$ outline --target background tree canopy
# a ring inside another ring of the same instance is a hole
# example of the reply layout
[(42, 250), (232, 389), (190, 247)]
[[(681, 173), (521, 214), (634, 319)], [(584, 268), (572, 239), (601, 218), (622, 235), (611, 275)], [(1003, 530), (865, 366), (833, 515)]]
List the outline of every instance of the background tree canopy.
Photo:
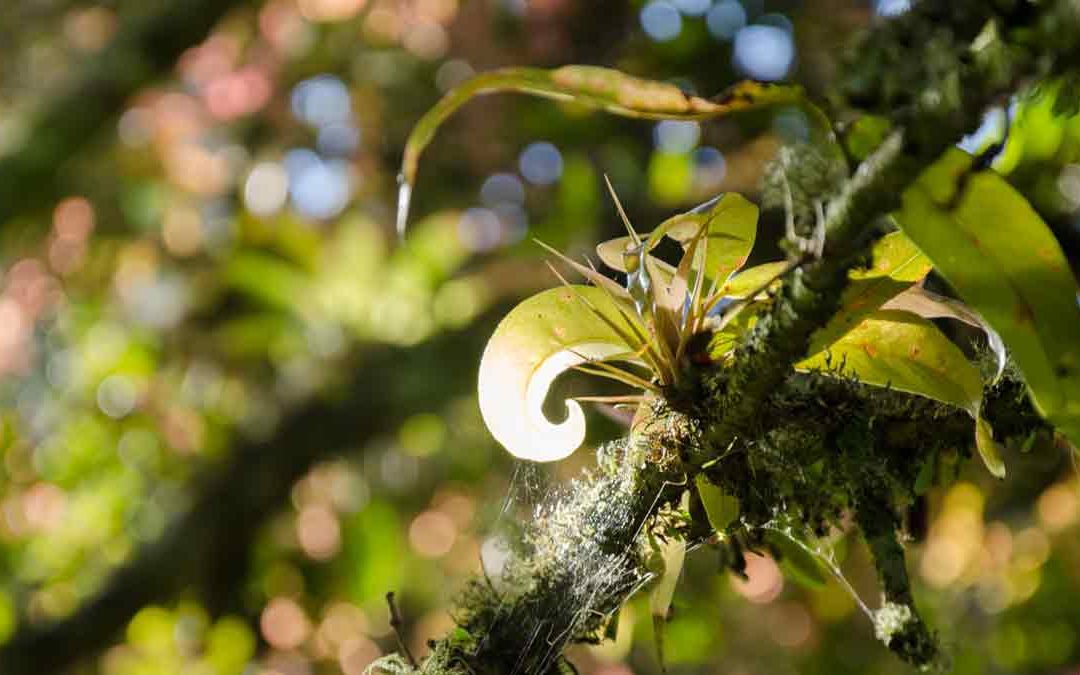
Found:
[[(406, 653), (427, 672), (731, 673), (905, 673), (929, 661), (958, 673), (1072, 673), (1080, 664), (1080, 479), (1078, 475), (1080, 308), (1080, 8), (1075, 1), (739, 0), (105, 0), (18, 0), (0, 9), (0, 673), (283, 675), (412, 671)], [(576, 372), (558, 377), (542, 408), (549, 424), (561, 421), (567, 397), (602, 399), (583, 402), (587, 451), (539, 444), (533, 451), (569, 457), (551, 465), (513, 459), (520, 419), (498, 430), (476, 383), (487, 341), (525, 350), (492, 373), (545, 355), (530, 330), (555, 328), (559, 344), (617, 343), (631, 370), (591, 364), (617, 383)], [(591, 255), (597, 244), (627, 235), (604, 178), (648, 246), (601, 248), (610, 277), (583, 270), (600, 288), (563, 290), (545, 263)], [(397, 234), (402, 159), (412, 204), (403, 240)], [(469, 102), (470, 89), (505, 88), (557, 99), (491, 95)], [(540, 319), (497, 324), (524, 300)], [(644, 388), (648, 395), (635, 415), (621, 406)]]

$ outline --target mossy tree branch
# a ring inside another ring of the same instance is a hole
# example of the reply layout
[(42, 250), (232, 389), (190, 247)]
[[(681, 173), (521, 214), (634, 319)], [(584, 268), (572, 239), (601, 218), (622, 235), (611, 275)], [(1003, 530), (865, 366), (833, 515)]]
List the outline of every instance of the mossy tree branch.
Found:
[[(805, 356), (812, 334), (833, 316), (851, 270), (863, 260), (886, 215), (899, 206), (901, 193), (929, 163), (976, 126), (986, 107), (1008, 98), (1028, 82), (1065, 73), (1080, 52), (1080, 10), (1072, 0), (1038, 3), (1021, 0), (923, 0), (904, 16), (878, 25), (858, 46), (833, 96), (833, 106), (847, 116), (876, 113), (892, 121), (893, 133), (828, 202), (825, 255), (795, 268), (786, 278), (771, 307), (737, 348), (731, 366), (697, 369), (690, 384), (654, 407), (651, 419), (620, 445), (616, 462), (553, 501), (549, 508), (561, 514), (558, 524), (536, 523), (527, 540), (537, 544), (516, 553), (510, 565), (513, 591), (501, 593), (489, 582), (475, 582), (458, 610), (460, 630), (438, 643), (420, 669), (426, 673), (561, 672), (557, 652), (570, 641), (594, 638), (604, 616), (622, 603), (635, 585), (608, 585), (571, 608), (563, 604), (569, 561), (552, 564), (552, 549), (588, 561), (609, 548), (639, 553), (614, 565), (620, 576), (647, 577), (641, 561), (640, 527), (664, 527), (659, 516), (675, 497), (656, 486), (682, 483), (704, 467), (707, 478), (741, 498), (743, 513), (737, 529), (751, 546), (761, 527), (779, 519), (819, 529), (837, 521), (840, 512), (852, 509), (875, 558), (887, 601), (875, 618), (879, 636), (904, 659), (925, 667), (937, 658), (936, 643), (914, 608), (902, 549), (897, 536), (900, 509), (914, 497), (919, 464), (934, 461), (943, 449), (970, 447), (970, 419), (952, 429), (942, 409), (893, 392), (871, 392), (852, 382), (832, 400), (814, 377), (792, 376), (792, 364)], [(573, 614), (559, 618), (562, 633), (536, 629), (536, 620), (559, 607)], [(942, 430), (931, 444), (904, 430), (927, 422)], [(596, 518), (597, 510), (622, 501), (630, 516), (623, 519)], [(1041, 421), (1012, 409), (1023, 422), (1010, 428), (1020, 434), (1041, 427)], [(498, 621), (512, 616), (534, 629), (520, 631), (500, 629)], [(648, 485), (658, 498), (641, 501), (641, 487)], [(546, 636), (540, 661), (535, 641), (539, 634)], [(558, 545), (565, 536), (578, 546), (571, 551)], [(617, 480), (634, 487), (628, 492), (610, 487)], [(389, 662), (386, 671), (409, 671)], [(573, 536), (580, 529), (592, 533), (587, 537)], [(825, 461), (830, 471), (814, 470)]]

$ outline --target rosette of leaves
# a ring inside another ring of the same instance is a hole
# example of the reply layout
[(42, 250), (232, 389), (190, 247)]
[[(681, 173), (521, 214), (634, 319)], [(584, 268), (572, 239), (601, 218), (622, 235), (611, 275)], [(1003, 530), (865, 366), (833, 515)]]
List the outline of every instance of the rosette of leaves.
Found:
[[(727, 193), (700, 208), (673, 217), (648, 234), (638, 234), (628, 225), (628, 235), (599, 245), (597, 254), (606, 265), (627, 275), (625, 288), (589, 265), (558, 256), (588, 280), (591, 285), (564, 284), (525, 300), (503, 320), (488, 343), (479, 370), (479, 401), (484, 420), (497, 440), (518, 458), (551, 462), (569, 456), (585, 439), (585, 415), (577, 400), (590, 400), (627, 405), (643, 405), (649, 397), (676, 396), (690, 369), (704, 365), (723, 368), (741, 334), (753, 324), (756, 313), (769, 304), (769, 287), (798, 261), (780, 261), (743, 269), (756, 239), (758, 208), (738, 194)], [(984, 381), (977, 366), (929, 318), (955, 318), (983, 327), (1003, 364), (1002, 342), (975, 312), (958, 302), (926, 292), (920, 285), (933, 265), (902, 231), (882, 237), (874, 248), (871, 266), (853, 272), (836, 316), (813, 336), (808, 357), (795, 365), (796, 370), (820, 372), (926, 397), (967, 410), (974, 420), (977, 446), (989, 470), (999, 478), (1005, 471), (991, 429), (980, 414)], [(555, 377), (570, 368), (616, 380), (635, 390), (622, 397), (595, 397), (566, 401), (567, 418), (559, 424), (546, 419), (540, 408)], [(684, 253), (676, 265), (667, 264), (652, 253), (665, 236), (677, 242)], [(710, 345), (707, 355), (695, 351), (704, 341)]]

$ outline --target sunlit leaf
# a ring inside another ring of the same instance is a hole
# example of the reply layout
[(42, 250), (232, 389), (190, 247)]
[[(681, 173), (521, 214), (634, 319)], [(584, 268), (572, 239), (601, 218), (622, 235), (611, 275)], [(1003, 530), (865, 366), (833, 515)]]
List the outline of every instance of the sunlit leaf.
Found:
[[(629, 235), (605, 241), (597, 245), (596, 250), (598, 256), (605, 265), (614, 270), (625, 273), (628, 271), (625, 259), (625, 253), (634, 247), (634, 243)], [(674, 275), (677, 268), (656, 257), (652, 257), (653, 264), (663, 273), (663, 278), (668, 282)]]
[(398, 230), (404, 232), (412, 189), (418, 169), (420, 156), (443, 122), (459, 108), (476, 96), (499, 92), (518, 92), (561, 101), (571, 102), (622, 116), (647, 119), (667, 119), (700, 120), (720, 117), (731, 113), (778, 105), (804, 104), (803, 91), (798, 86), (748, 82), (738, 83), (716, 98), (707, 99), (687, 94), (673, 84), (637, 78), (615, 70), (592, 66), (571, 65), (552, 70), (529, 68), (506, 68), (480, 74), (466, 81), (448, 93), (418, 121), (407, 142), (403, 160), (399, 201)]
[[(745, 263), (756, 237), (758, 207), (737, 193), (726, 193), (717, 200), (713, 201), (707, 209), (697, 209), (674, 216), (665, 221), (648, 235), (647, 244), (650, 251), (658, 246), (665, 236), (669, 236), (685, 248), (704, 224), (709, 223), (706, 232), (708, 254), (704, 268), (709, 279), (719, 277), (722, 283)], [(606, 265), (622, 273), (628, 271), (622, 254), (634, 244), (630, 237), (619, 237), (597, 245), (597, 254)], [(658, 260), (660, 266), (670, 275), (674, 276), (675, 268)]]
[(757, 206), (736, 193), (725, 193), (707, 209), (700, 209), (677, 215), (661, 224), (650, 236), (650, 246), (656, 246), (664, 235), (679, 242), (685, 249), (701, 228), (705, 225), (706, 249), (707, 253), (703, 269), (708, 280), (716, 279), (718, 284), (724, 284), (731, 275), (745, 264), (755, 242), (759, 210)]
[(960, 301), (933, 293), (918, 285), (909, 288), (884, 304), (881, 309), (907, 311), (925, 318), (951, 318), (982, 330), (987, 337), (988, 345), (995, 355), (996, 361), (995, 379), (1001, 376), (1006, 364), (1007, 354), (1005, 346), (1001, 338), (985, 320), (970, 308)]
[(882, 238), (873, 248), (871, 268), (851, 271), (849, 284), (841, 296), (840, 307), (829, 322), (812, 336), (809, 352), (814, 353), (820, 351), (858, 325), (864, 318), (878, 309), (887, 301), (905, 290), (924, 277), (931, 270), (931, 263), (902, 232), (894, 232)]
[(763, 264), (742, 270), (733, 276), (722, 286), (717, 294), (721, 297), (744, 298), (755, 292), (762, 291), (773, 282), (778, 281), (780, 275), (791, 268), (791, 264), (785, 261), (778, 261)]
[(857, 377), (860, 382), (920, 395), (953, 405), (977, 415), (981, 400), (983, 385), (979, 373), (959, 348), (926, 319), (898, 311), (878, 311), (826, 349), (795, 365), (801, 371), (816, 370)]
[(585, 434), (584, 412), (576, 401), (566, 401), (567, 419), (557, 424), (547, 419), (541, 409), (551, 384), (559, 374), (590, 359), (601, 359), (637, 351), (642, 346), (628, 341), (625, 336), (636, 334), (624, 310), (602, 289), (586, 286), (570, 286), (544, 291), (518, 305), (501, 322), (487, 345), (480, 364), (478, 388), (480, 409), (486, 425), (496, 439), (517, 457), (537, 461), (554, 461), (568, 456), (583, 442)]
[(991, 474), (998, 478), (1005, 478), (1006, 470), (1001, 454), (1001, 447), (994, 438), (992, 428), (985, 419), (980, 416), (976, 418), (976, 428), (975, 437), (977, 450)]
[(1024, 198), (997, 174), (989, 171), (970, 173), (972, 158), (959, 150), (952, 150), (922, 175), (904, 194), (902, 210), (895, 216), (905, 232), (932, 261), (962, 299), (981, 315), (1005, 341), (1030, 390), (1037, 409), (1054, 425), (1075, 440), (1080, 439), (1080, 310), (1077, 283), (1054, 235)]
[(734, 496), (727, 493), (721, 488), (708, 481), (704, 476), (698, 475), (695, 481), (696, 486), (710, 524), (718, 532), (723, 532), (740, 515), (740, 507), (739, 500)]

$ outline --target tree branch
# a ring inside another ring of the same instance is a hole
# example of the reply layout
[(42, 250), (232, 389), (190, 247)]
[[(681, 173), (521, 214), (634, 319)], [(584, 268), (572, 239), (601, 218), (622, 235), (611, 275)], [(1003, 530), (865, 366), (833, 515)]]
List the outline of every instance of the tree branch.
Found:
[[(710, 464), (708, 478), (745, 500), (748, 468), (756, 467), (754, 492), (778, 497), (742, 518), (741, 528), (761, 527), (782, 507), (787, 520), (811, 525), (837, 509), (853, 507), (874, 556), (889, 602), (876, 616), (879, 632), (901, 657), (923, 667), (935, 659), (937, 646), (913, 606), (902, 549), (896, 537), (898, 500), (914, 492), (916, 461), (932, 461), (937, 447), (921, 448), (921, 455), (897, 463), (871, 409), (817, 410), (822, 416), (853, 414), (836, 427), (784, 428), (792, 365), (806, 354), (811, 335), (834, 315), (850, 270), (864, 258), (880, 220), (900, 205), (900, 193), (931, 162), (977, 124), (986, 106), (1014, 93), (1022, 83), (1066, 69), (1080, 49), (1080, 12), (1071, 0), (1048, 3), (924, 0), (902, 17), (879, 25), (864, 38), (835, 97), (841, 108), (887, 115), (895, 130), (829, 203), (825, 255), (789, 273), (771, 308), (740, 344), (730, 366), (702, 369), (698, 386), (682, 391), (654, 407), (652, 418), (621, 443), (598, 476), (585, 480), (545, 509), (560, 516), (557, 522), (536, 523), (527, 535), (530, 545), (510, 562), (512, 588), (526, 589), (502, 595), (490, 583), (474, 582), (463, 598), (458, 620), (464, 630), (438, 643), (420, 670), (433, 674), (521, 672), (556, 673), (563, 670), (555, 654), (570, 640), (587, 640), (635, 586), (614, 584), (593, 591), (586, 600), (569, 606), (562, 600), (576, 587), (572, 560), (553, 565), (547, 542), (561, 536), (572, 544), (552, 546), (586, 562), (613, 548), (636, 555), (608, 561), (619, 579), (644, 577), (639, 527), (627, 527), (625, 518), (597, 518), (597, 511), (629, 504), (630, 522), (648, 525), (673, 497), (655, 489)], [(832, 502), (796, 492), (814, 484), (809, 458), (826, 458), (840, 493)], [(642, 486), (652, 486), (645, 494), (658, 496), (641, 511)], [(995, 27), (997, 37), (989, 36), (976, 48), (975, 38)], [(618, 489), (621, 480), (640, 487), (628, 493)], [(560, 610), (557, 624), (537, 620)], [(868, 482), (881, 490), (865, 493)]]

